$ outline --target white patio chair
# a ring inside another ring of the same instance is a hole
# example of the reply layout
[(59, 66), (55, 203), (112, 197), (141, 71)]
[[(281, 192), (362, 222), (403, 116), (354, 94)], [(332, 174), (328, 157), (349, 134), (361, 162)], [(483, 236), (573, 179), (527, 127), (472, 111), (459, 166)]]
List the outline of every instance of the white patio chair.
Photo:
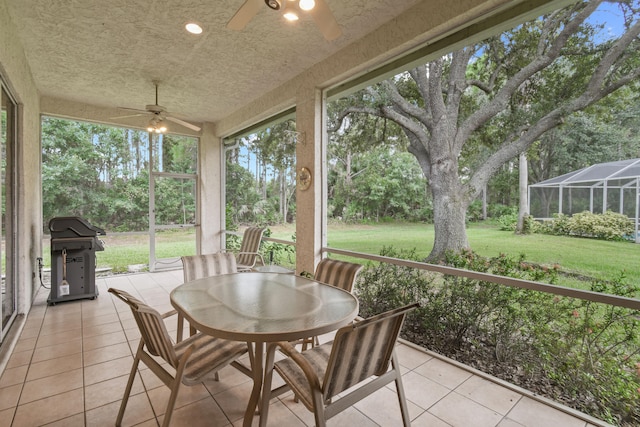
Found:
[(239, 272), (246, 271), (250, 271), (255, 265), (265, 265), (262, 255), (258, 252), (261, 242), (263, 234), (265, 229), (260, 227), (248, 227), (243, 234), (240, 250), (236, 255), (237, 268)]
[[(358, 274), (363, 267), (359, 264), (325, 258), (318, 263), (315, 272), (314, 279), (320, 282), (328, 284), (345, 290), (351, 293)], [(302, 351), (306, 350), (308, 346), (314, 346), (319, 344), (317, 337), (309, 337), (301, 341), (302, 347)]]
[[(299, 352), (288, 342), (273, 343), (268, 346), (265, 377), (261, 407), (260, 426), (266, 426), (270, 399), (290, 389), (295, 395), (315, 416), (316, 427), (324, 427), (328, 419), (341, 412), (394, 380), (404, 426), (411, 426), (401, 376), (400, 367), (394, 350), (397, 339), (407, 312), (417, 307), (417, 303), (386, 312), (341, 328), (337, 331), (334, 341), (315, 347), (304, 352)], [(272, 378), (274, 368), (285, 381), (286, 385), (271, 391)], [(278, 349), (289, 357), (274, 364), (275, 353)]]
[[(221, 252), (219, 253), (188, 256), (182, 256), (181, 259), (183, 266), (183, 277), (184, 283), (203, 278), (226, 274), (237, 273), (236, 257), (230, 253)], [(182, 315), (178, 314), (177, 323), (177, 340), (182, 341), (183, 326), (184, 320)], [(196, 330), (190, 326), (190, 331), (191, 335), (195, 334)]]
[[(131, 309), (141, 334), (141, 337), (116, 421), (116, 427), (121, 425), (140, 360), (170, 388), (171, 392), (164, 415), (163, 427), (169, 426), (172, 414), (181, 384), (190, 385), (198, 384), (205, 380), (209, 375), (230, 364), (251, 377), (251, 370), (239, 363), (237, 359), (249, 350), (246, 343), (225, 340), (198, 333), (174, 345), (165, 327), (163, 319), (176, 313), (172, 311), (163, 315), (124, 291), (112, 288), (108, 291), (127, 304)], [(166, 362), (175, 370), (175, 374), (165, 369), (154, 357), (159, 357)]]
[(325, 258), (319, 262), (315, 270), (314, 279), (316, 280), (345, 290), (351, 292), (358, 274), (363, 267), (362, 265), (353, 263)]

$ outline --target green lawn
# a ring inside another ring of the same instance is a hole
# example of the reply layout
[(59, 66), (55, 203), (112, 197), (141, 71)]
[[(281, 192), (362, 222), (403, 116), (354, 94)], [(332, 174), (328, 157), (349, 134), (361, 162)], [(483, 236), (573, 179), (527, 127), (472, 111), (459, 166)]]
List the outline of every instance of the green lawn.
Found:
[[(617, 242), (536, 234), (528, 235), (517, 235), (511, 232), (501, 231), (495, 226), (483, 224), (471, 224), (467, 231), (469, 242), (473, 250), (483, 256), (493, 257), (503, 253), (516, 257), (524, 253), (526, 261), (547, 265), (559, 264), (562, 270), (587, 276), (606, 279), (612, 278), (624, 271), (628, 279), (634, 282), (640, 282), (640, 245), (626, 242)], [(416, 248), (418, 255), (426, 257), (432, 248), (434, 235), (433, 226), (422, 224), (387, 223), (372, 225), (329, 225), (328, 246), (361, 252), (377, 254), (383, 246), (392, 246), (398, 249), (409, 249)], [(272, 229), (274, 237), (289, 238), (293, 229), (282, 229), (277, 227)]]
[[(494, 226), (483, 224), (472, 224), (467, 231), (472, 249), (481, 255), (493, 257), (503, 253), (516, 257), (523, 253), (527, 261), (547, 265), (559, 264), (562, 270), (610, 280), (624, 270), (629, 281), (640, 283), (640, 245), (623, 242), (615, 242), (534, 234), (521, 236), (499, 230)], [(378, 254), (383, 246), (392, 246), (397, 249), (416, 249), (420, 257), (427, 257), (433, 243), (433, 226), (422, 224), (385, 223), (372, 225), (355, 225), (333, 224), (329, 225), (328, 243), (332, 247), (367, 253)], [(126, 271), (127, 264), (148, 264), (148, 235), (127, 235), (109, 234), (102, 239), (106, 242), (105, 251), (97, 253), (99, 267), (111, 266), (117, 272)], [(156, 251), (159, 258), (192, 254), (196, 251), (192, 229), (187, 231), (167, 232), (159, 237)], [(290, 240), (295, 231), (295, 225), (271, 226), (272, 237)], [(48, 240), (45, 244), (45, 265), (49, 265)]]

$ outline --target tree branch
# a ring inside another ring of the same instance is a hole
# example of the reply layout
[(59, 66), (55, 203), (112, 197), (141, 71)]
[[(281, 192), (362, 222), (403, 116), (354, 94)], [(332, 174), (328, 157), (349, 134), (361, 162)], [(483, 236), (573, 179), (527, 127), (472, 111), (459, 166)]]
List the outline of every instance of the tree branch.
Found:
[(460, 127), (457, 137), (457, 144), (463, 144), (469, 137), (472, 133), (491, 119), (498, 113), (506, 108), (511, 97), (525, 81), (535, 74), (548, 66), (560, 56), (564, 47), (571, 36), (576, 33), (582, 23), (588, 18), (602, 1), (593, 1), (585, 4), (581, 4), (582, 10), (578, 11), (577, 14), (568, 20), (560, 32), (550, 45), (543, 49), (542, 53), (527, 65), (523, 67), (510, 78), (498, 91), (493, 99), (469, 117), (465, 121)]
[(432, 124), (424, 109), (406, 100), (398, 91), (397, 87), (388, 80), (382, 82), (383, 88), (390, 97), (394, 105), (401, 111), (419, 121), (429, 129), (431, 128)]
[(445, 103), (443, 97), (442, 82), (443, 60), (440, 59), (429, 62), (427, 70), (429, 76), (428, 97), (424, 100), (430, 103), (432, 109), (431, 114), (434, 121), (434, 126), (446, 113)]
[[(426, 63), (417, 67), (409, 71), (409, 73), (412, 78), (416, 83), (421, 96), (424, 100), (428, 100), (428, 95), (429, 79), (428, 72)], [(426, 113), (428, 114), (429, 109)], [(428, 102), (427, 105), (428, 110)]]

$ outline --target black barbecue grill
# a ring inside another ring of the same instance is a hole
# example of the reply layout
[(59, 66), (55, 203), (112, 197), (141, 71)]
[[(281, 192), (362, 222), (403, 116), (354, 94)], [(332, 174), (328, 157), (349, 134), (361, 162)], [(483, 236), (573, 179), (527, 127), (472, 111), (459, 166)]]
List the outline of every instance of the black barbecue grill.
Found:
[(99, 295), (95, 283), (96, 256), (95, 252), (104, 250), (103, 242), (97, 236), (106, 234), (104, 230), (91, 224), (79, 217), (57, 217), (50, 220), (49, 227), (51, 238), (51, 290), (47, 303), (52, 305), (58, 302), (82, 299), (94, 299)]

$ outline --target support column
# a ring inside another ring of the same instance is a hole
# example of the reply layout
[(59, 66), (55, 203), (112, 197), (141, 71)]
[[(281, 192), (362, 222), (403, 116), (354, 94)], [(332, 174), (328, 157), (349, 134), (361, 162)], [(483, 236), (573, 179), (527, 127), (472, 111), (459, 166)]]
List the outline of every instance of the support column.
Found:
[(222, 231), (225, 227), (222, 223), (222, 217), (224, 210), (222, 204), (224, 188), (224, 180), (222, 176), (223, 164), (221, 140), (216, 134), (214, 125), (210, 123), (204, 123), (199, 145), (199, 162), (198, 181), (197, 185), (199, 196), (199, 203), (196, 234), (197, 253), (212, 253), (219, 252), (222, 248)]
[(313, 273), (316, 265), (321, 256), (321, 248), (326, 240), (325, 233), (326, 233), (325, 214), (326, 202), (323, 196), (326, 183), (324, 177), (322, 152), (325, 138), (323, 138), (323, 107), (321, 91), (314, 87), (312, 88), (300, 88), (296, 110), (296, 130), (301, 133), (296, 148), (296, 171), (299, 175), (300, 168), (305, 167), (310, 170), (312, 178), (310, 188), (301, 191), (299, 183), (296, 190), (296, 202), (297, 206), (296, 221), (296, 272), (299, 274), (303, 272)]

